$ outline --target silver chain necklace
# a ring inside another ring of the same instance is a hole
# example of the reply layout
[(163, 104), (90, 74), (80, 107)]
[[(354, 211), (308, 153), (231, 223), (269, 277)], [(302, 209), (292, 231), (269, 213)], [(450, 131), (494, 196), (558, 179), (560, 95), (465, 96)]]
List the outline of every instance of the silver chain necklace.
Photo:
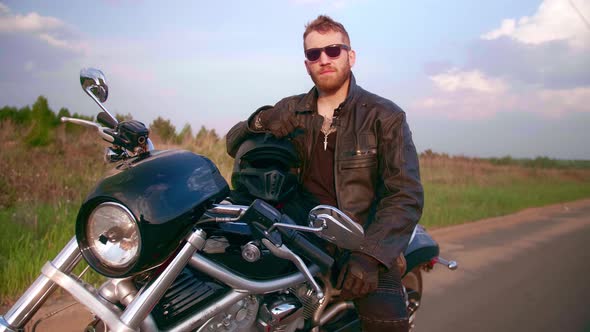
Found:
[(328, 136), (332, 133), (336, 131), (336, 127), (332, 126), (333, 120), (332, 116), (329, 118), (325, 117), (324, 120), (321, 131), (324, 135), (324, 141), (323, 143), (324, 147), (324, 151), (328, 150), (327, 149), (328, 141)]

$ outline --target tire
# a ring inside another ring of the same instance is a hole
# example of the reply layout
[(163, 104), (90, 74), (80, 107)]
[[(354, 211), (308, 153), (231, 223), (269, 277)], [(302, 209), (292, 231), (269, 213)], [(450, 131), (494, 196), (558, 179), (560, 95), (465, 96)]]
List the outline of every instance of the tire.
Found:
[(402, 283), (406, 290), (407, 296), (407, 303), (408, 315), (410, 326), (410, 331), (414, 329), (416, 314), (420, 304), (423, 287), (422, 275), (420, 266), (414, 268), (403, 277)]

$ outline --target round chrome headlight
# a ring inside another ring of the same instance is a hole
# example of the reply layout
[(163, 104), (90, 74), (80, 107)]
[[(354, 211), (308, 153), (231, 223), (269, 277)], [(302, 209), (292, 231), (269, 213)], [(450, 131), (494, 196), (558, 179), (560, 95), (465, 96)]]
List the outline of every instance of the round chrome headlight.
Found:
[(106, 202), (99, 205), (93, 210), (88, 219), (86, 227), (86, 240), (88, 247), (93, 257), (110, 270), (122, 271), (137, 261), (141, 247), (139, 227), (135, 218), (131, 212), (124, 206), (118, 203), (112, 202)]

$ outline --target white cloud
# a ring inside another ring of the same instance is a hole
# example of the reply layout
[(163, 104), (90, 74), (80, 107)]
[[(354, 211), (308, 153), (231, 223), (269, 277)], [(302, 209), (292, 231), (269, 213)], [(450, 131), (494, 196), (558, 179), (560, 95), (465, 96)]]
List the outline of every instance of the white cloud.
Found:
[(486, 93), (498, 93), (504, 91), (506, 88), (506, 84), (500, 79), (487, 77), (480, 70), (464, 71), (460, 71), (455, 68), (444, 73), (431, 76), (430, 78), (435, 84), (440, 89), (451, 92), (459, 90), (471, 90)]
[(590, 106), (588, 106), (588, 102), (590, 99), (590, 87), (577, 87), (579, 88), (555, 90), (542, 90), (536, 93), (536, 98), (542, 108), (541, 110), (544, 114), (552, 116), (558, 116), (568, 112), (586, 112), (590, 113)]
[(56, 18), (48, 16), (42, 16), (34, 12), (24, 15), (11, 15), (8, 7), (4, 6), (0, 11), (9, 15), (0, 16), (0, 32), (8, 33), (17, 32), (40, 32), (53, 30), (64, 27), (66, 25), (62, 21)]
[(582, 16), (590, 18), (590, 0), (544, 0), (534, 15), (517, 19), (505, 19), (498, 28), (483, 35), (472, 51), (470, 62), (466, 66), (455, 68), (429, 76), (433, 90), (426, 96), (416, 101), (413, 105), (417, 110), (427, 114), (436, 114), (455, 119), (491, 118), (500, 113), (527, 112), (549, 118), (562, 118), (566, 115), (576, 113), (589, 113), (590, 86), (587, 74), (590, 44), (590, 26)]
[(544, 0), (534, 15), (530, 17), (526, 16), (517, 19), (507, 19), (503, 20), (500, 27), (496, 29), (481, 35), (481, 39), (490, 40), (497, 39), (504, 36), (511, 38), (523, 43), (535, 45), (551, 41), (562, 40), (567, 40), (572, 47), (583, 48), (590, 47), (590, 26), (587, 21), (590, 17), (590, 1), (584, 0)]
[(557, 118), (570, 113), (590, 113), (590, 108), (587, 102), (590, 98), (590, 87), (580, 87), (556, 90), (546, 89), (539, 89), (534, 85), (518, 86), (507, 86), (502, 90), (498, 90), (492, 93), (479, 90), (450, 90), (438, 85), (439, 84), (433, 81), (438, 89), (432, 91), (429, 96), (418, 100), (411, 105), (413, 109), (424, 114), (436, 114), (453, 119), (479, 119), (492, 117), (499, 113), (510, 112), (525, 112), (537, 114), (550, 118)]
[(42, 33), (38, 35), (39, 38), (51, 46), (71, 51), (77, 53), (86, 53), (89, 51), (89, 47), (86, 43), (80, 42), (76, 42), (58, 38), (50, 34), (46, 33)]
[(89, 45), (78, 40), (72, 40), (58, 36), (66, 32), (66, 34), (72, 30), (65, 22), (55, 17), (47, 16), (43, 16), (35, 12), (33, 12), (23, 15), (12, 13), (9, 7), (0, 2), (0, 33), (11, 34), (17, 33), (26, 34), (34, 36), (45, 43), (53, 47), (76, 53), (83, 53), (89, 50)]

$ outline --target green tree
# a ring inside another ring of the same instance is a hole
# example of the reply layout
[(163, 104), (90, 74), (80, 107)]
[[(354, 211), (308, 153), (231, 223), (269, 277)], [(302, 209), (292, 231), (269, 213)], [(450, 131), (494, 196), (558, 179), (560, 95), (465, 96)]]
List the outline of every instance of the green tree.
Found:
[(57, 118), (60, 122), (62, 117), (71, 117), (71, 115), (68, 109), (62, 107), (59, 111), (57, 115)]
[(34, 104), (33, 104), (31, 116), (32, 124), (31, 130), (27, 136), (26, 139), (27, 144), (31, 146), (45, 146), (51, 143), (53, 139), (52, 130), (58, 122), (56, 116), (49, 107), (47, 99), (43, 96), (39, 96)]
[(150, 132), (156, 135), (165, 143), (170, 142), (175, 140), (176, 136), (176, 129), (174, 125), (172, 125), (171, 121), (167, 119), (166, 120), (158, 116), (152, 123), (149, 127)]
[(195, 138), (195, 142), (197, 146), (209, 146), (214, 144), (219, 140), (219, 136), (217, 134), (214, 129), (209, 130), (203, 126), (201, 126), (201, 127)]
[(129, 120), (133, 120), (133, 116), (129, 113), (125, 114), (121, 114), (117, 113), (116, 115), (115, 113), (115, 118), (116, 118), (118, 122), (129, 121)]
[(190, 124), (186, 123), (178, 135), (176, 139), (177, 144), (181, 144), (186, 141), (189, 141), (189, 143), (192, 139), (193, 134), (192, 133), (192, 128)]
[(17, 107), (4, 106), (4, 107), (0, 109), (0, 121), (10, 120), (14, 122), (15, 124), (20, 125), (26, 125), (30, 124), (31, 120), (31, 110), (29, 106), (26, 106), (20, 109), (15, 108)]

